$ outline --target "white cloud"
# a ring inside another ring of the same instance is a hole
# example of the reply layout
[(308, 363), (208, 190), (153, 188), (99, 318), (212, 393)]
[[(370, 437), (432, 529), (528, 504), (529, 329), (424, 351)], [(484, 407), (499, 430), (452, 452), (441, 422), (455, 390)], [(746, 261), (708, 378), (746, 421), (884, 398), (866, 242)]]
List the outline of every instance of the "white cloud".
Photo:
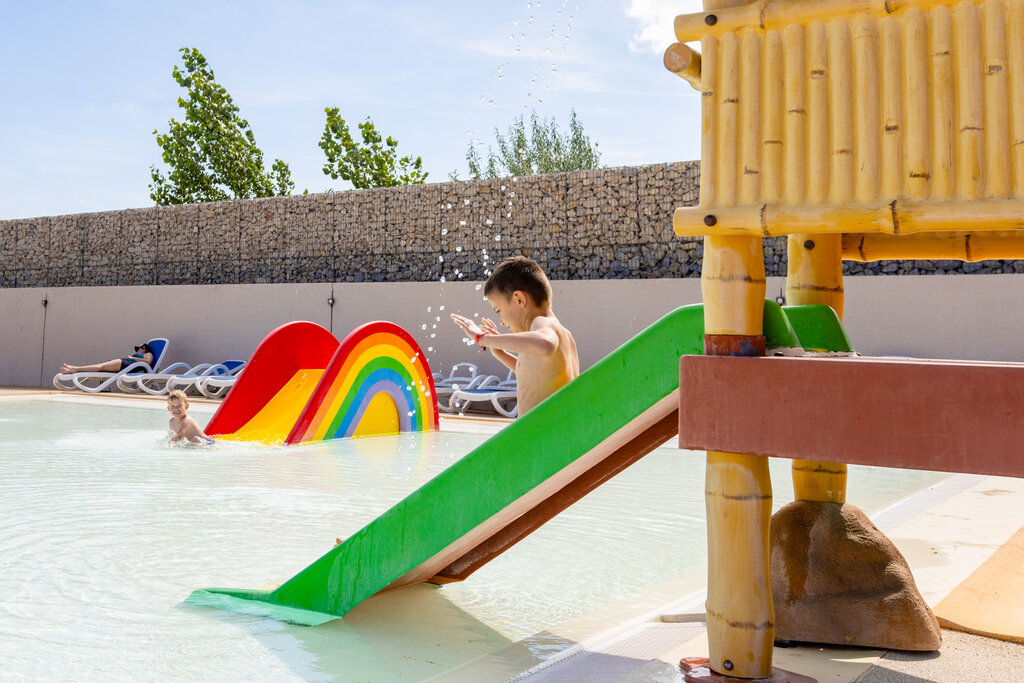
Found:
[(676, 42), (673, 27), (674, 17), (680, 14), (698, 13), (702, 11), (702, 3), (698, 0), (628, 0), (626, 15), (635, 21), (637, 28), (630, 43), (630, 49), (636, 52), (652, 52), (660, 55), (672, 43)]

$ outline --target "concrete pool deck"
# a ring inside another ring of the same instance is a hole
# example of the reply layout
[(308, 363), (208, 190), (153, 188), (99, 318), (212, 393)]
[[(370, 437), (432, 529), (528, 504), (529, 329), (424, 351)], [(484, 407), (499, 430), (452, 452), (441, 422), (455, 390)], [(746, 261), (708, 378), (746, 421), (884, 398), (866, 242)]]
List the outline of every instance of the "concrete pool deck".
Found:
[[(682, 656), (707, 656), (707, 644), (703, 624), (703, 591), (694, 592), (693, 587), (707, 585), (702, 572), (694, 572), (646, 589), (641, 593), (591, 612), (436, 677), (440, 681), (682, 681), (676, 664)], [(924, 599), (934, 607), (989, 558), (1024, 525), (1024, 479), (956, 475), (871, 517), (906, 556)], [(826, 681), (886, 682), (895, 681), (1024, 680), (1024, 645), (944, 630), (942, 647), (937, 653), (903, 653), (859, 648), (817, 647), (776, 648), (774, 665)], [(0, 399), (39, 396), (72, 396), (121, 405), (143, 401), (161, 404), (165, 398), (108, 393), (95, 395), (38, 389), (0, 389)], [(484, 417), (443, 416), (442, 429), (492, 434), (508, 421)], [(194, 404), (214, 407), (218, 402), (196, 398)]]

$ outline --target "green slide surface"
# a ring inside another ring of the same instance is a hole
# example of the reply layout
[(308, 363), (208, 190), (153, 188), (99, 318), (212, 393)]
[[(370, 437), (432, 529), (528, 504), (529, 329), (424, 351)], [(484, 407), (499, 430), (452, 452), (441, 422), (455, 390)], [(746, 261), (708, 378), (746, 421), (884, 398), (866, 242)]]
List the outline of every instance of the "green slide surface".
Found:
[[(678, 388), (680, 355), (703, 353), (703, 306), (694, 304), (673, 311), (624, 344), (518, 420), (502, 430), (273, 591), (213, 588), (193, 592), (184, 602), (273, 617), (297, 624), (314, 625), (341, 617), (359, 603), (416, 569), (588, 452)], [(795, 332), (783, 310), (774, 301), (765, 301), (764, 326), (768, 348), (799, 346)], [(804, 314), (804, 322), (817, 317), (813, 314)]]

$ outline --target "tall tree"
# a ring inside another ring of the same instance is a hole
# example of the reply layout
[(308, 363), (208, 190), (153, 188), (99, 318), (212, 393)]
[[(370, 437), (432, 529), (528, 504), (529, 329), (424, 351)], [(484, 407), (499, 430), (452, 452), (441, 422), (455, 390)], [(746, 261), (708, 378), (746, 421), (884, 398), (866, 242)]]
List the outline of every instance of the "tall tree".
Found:
[(531, 115), (529, 128), (521, 114), (510, 126), (505, 136), (495, 128), (497, 151), (489, 147), (485, 165), (472, 143), (467, 149), (466, 158), (470, 177), (474, 179), (529, 175), (599, 168), (600, 162), (599, 144), (590, 141), (577, 117), (572, 109), (567, 136), (561, 133), (553, 117), (548, 120), (540, 119), (534, 110)]
[(184, 122), (170, 119), (168, 132), (164, 134), (154, 130), (163, 161), (170, 169), (166, 177), (156, 166), (151, 166), (151, 198), (159, 205), (204, 202), (229, 199), (289, 195), (294, 188), (288, 164), (276, 158), (269, 172), (264, 169), (263, 153), (255, 142), (254, 135), (247, 121), (239, 116), (239, 110), (226, 89), (215, 81), (214, 73), (204, 56), (195, 48), (182, 47), (183, 70), (176, 65), (172, 73), (176, 82), (187, 91), (187, 96), (178, 99), (178, 104), (185, 112)]
[(410, 156), (398, 157), (397, 142), (393, 137), (384, 138), (377, 130), (369, 117), (358, 125), (361, 141), (355, 140), (345, 120), (339, 116), (339, 107), (325, 108), (326, 124), (319, 145), (326, 155), (327, 161), (323, 167), (324, 174), (333, 178), (347, 180), (357, 189), (425, 183), (428, 174), (422, 171), (422, 160), (419, 156), (414, 159)]

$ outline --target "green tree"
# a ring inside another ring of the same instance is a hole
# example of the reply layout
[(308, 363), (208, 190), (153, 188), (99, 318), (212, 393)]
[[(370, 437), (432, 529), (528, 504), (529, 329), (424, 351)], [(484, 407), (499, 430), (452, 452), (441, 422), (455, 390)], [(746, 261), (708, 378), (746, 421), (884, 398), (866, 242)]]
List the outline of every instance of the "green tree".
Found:
[(159, 205), (203, 202), (242, 198), (289, 195), (294, 187), (288, 165), (276, 158), (269, 172), (264, 169), (263, 153), (256, 145), (253, 132), (225, 88), (217, 83), (205, 57), (195, 48), (182, 47), (183, 70), (176, 65), (172, 75), (180, 86), (187, 89), (187, 96), (178, 100), (178, 104), (185, 112), (184, 122), (170, 119), (168, 133), (162, 134), (154, 130), (163, 161), (171, 169), (166, 177), (156, 166), (151, 166), (151, 198)]
[(491, 178), (506, 176), (518, 176), (599, 168), (600, 156), (597, 143), (592, 143), (585, 134), (574, 110), (572, 109), (567, 136), (561, 133), (554, 118), (547, 120), (541, 119), (532, 111), (529, 128), (522, 115), (515, 119), (505, 135), (495, 128), (497, 151), (489, 147), (485, 165), (472, 143), (465, 154), (471, 179)]
[(324, 174), (333, 178), (347, 180), (357, 189), (415, 184), (423, 184), (429, 174), (422, 171), (422, 160), (419, 156), (414, 159), (410, 156), (398, 157), (396, 140), (389, 136), (385, 139), (377, 130), (369, 117), (358, 125), (362, 141), (357, 141), (353, 138), (348, 125), (339, 115), (339, 107), (325, 108), (326, 118), (325, 130), (319, 143), (328, 161), (323, 167)]

